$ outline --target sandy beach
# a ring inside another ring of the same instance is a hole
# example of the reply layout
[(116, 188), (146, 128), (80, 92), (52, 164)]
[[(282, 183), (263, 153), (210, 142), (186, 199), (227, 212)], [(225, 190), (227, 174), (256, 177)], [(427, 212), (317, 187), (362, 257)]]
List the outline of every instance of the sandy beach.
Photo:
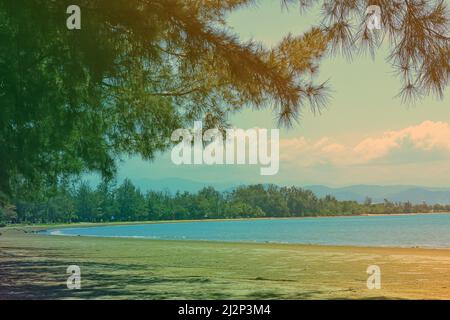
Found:
[[(0, 267), (2, 271), (0, 291), (0, 299), (114, 299), (118, 298), (137, 299), (381, 299), (450, 299), (450, 250), (446, 249), (339, 247), (310, 245), (235, 243), (189, 241), (168, 241), (137, 239), (74, 237), (56, 237), (33, 234), (31, 228), (6, 228), (0, 230)], [(82, 290), (68, 290), (66, 286), (66, 270), (69, 265), (80, 265), (82, 276)], [(371, 265), (378, 265), (381, 270), (381, 290), (367, 290), (367, 268)]]

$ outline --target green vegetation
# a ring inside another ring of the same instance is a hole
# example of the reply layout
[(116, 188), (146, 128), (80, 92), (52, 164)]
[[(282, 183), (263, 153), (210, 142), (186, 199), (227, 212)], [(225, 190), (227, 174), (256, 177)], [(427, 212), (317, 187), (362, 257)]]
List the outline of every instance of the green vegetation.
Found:
[(320, 199), (311, 191), (295, 187), (278, 187), (274, 185), (261, 185), (241, 186), (229, 192), (219, 192), (211, 187), (205, 188), (196, 193), (180, 192), (175, 194), (151, 191), (144, 194), (129, 181), (125, 180), (120, 186), (116, 187), (105, 182), (98, 185), (96, 189), (91, 188), (88, 183), (81, 183), (78, 187), (70, 189), (59, 189), (56, 195), (36, 201), (28, 202), (18, 199), (12, 207), (0, 217), (0, 221), (5, 221), (11, 223), (63, 223), (86, 222), (182, 220), (278, 217), (297, 217), (343, 215), (413, 213), (440, 212), (450, 212), (450, 205), (429, 205), (425, 203), (418, 205), (414, 205), (408, 202), (404, 203), (394, 203), (386, 200), (382, 203), (373, 204), (369, 197), (363, 204), (352, 201), (339, 201), (330, 195)]
[[(280, 48), (266, 49), (256, 42), (242, 43), (226, 26), (225, 17), (228, 13), (253, 1), (243, 0), (211, 1), (169, 0), (137, 1), (81, 0), (76, 3), (82, 8), (82, 30), (66, 30), (67, 2), (38, 0), (0, 1), (0, 43), (9, 45), (0, 46), (0, 190), (7, 196), (20, 194), (23, 198), (42, 192), (86, 171), (100, 172), (106, 179), (111, 178), (116, 171), (116, 161), (125, 154), (138, 154), (147, 159), (152, 159), (156, 152), (166, 149), (170, 144), (170, 133), (195, 119), (202, 119), (206, 128), (227, 126), (227, 114), (247, 106), (263, 106), (270, 102), (280, 113), (299, 109), (302, 101), (309, 98), (313, 102), (323, 87), (302, 81), (327, 48), (327, 37), (319, 28), (313, 28), (304, 35), (289, 38), (283, 42), (283, 55)], [(304, 49), (294, 53), (293, 46)], [(302, 63), (291, 63), (295, 59)]]
[[(375, 298), (390, 299), (426, 298), (449, 299), (450, 250), (332, 247), (322, 246), (176, 241), (158, 241), (138, 239), (114, 239), (75, 237), (56, 237), (31, 234), (28, 229), (7, 228), (1, 230), (0, 243), (0, 264), (1, 276), (0, 299), (18, 298), (23, 299), (230, 299), (367, 299)], [(74, 264), (81, 267), (81, 291), (68, 290), (66, 286), (66, 268)], [(368, 290), (366, 286), (368, 265), (379, 265), (382, 271), (382, 290)]]
[[(67, 1), (8, 0), (0, 2), (0, 44), (0, 64), (0, 197), (25, 199), (38, 198), (85, 172), (99, 172), (107, 180), (115, 175), (117, 161), (125, 155), (138, 155), (151, 160), (157, 152), (168, 148), (172, 131), (195, 120), (203, 120), (205, 129), (215, 127), (222, 129), (228, 126), (227, 115), (245, 107), (272, 107), (281, 124), (289, 124), (298, 119), (306, 103), (316, 112), (327, 102), (326, 84), (312, 82), (312, 75), (318, 71), (320, 59), (339, 50), (348, 56), (365, 48), (373, 53), (384, 37), (392, 49), (389, 61), (401, 77), (403, 97), (433, 93), (440, 98), (448, 82), (449, 62), (448, 11), (444, 1), (374, 1), (383, 7), (383, 31), (376, 36), (365, 28), (364, 21), (367, 1), (312, 1), (282, 0), (285, 6), (301, 5), (302, 10), (314, 5), (322, 5), (323, 20), (301, 35), (288, 34), (271, 49), (255, 41), (243, 42), (227, 25), (227, 15), (244, 6), (256, 5), (255, 0), (156, 0), (150, 1), (110, 0), (78, 0), (83, 16), (81, 30), (67, 30), (65, 22)], [(1, 199), (0, 206), (4, 208), (9, 204)]]

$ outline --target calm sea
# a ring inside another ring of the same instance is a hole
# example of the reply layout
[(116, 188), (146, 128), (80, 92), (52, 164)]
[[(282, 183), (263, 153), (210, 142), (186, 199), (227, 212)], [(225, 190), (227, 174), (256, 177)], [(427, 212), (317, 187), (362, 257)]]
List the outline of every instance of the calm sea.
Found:
[(424, 214), (422, 215), (337, 217), (290, 219), (255, 220), (241, 221), (223, 221), (189, 222), (111, 226), (53, 229), (45, 231), (46, 234), (55, 235), (109, 237), (123, 237), (178, 240), (202, 240), (244, 242), (262, 242), (337, 245), (372, 246), (419, 247), (450, 247), (450, 214)]

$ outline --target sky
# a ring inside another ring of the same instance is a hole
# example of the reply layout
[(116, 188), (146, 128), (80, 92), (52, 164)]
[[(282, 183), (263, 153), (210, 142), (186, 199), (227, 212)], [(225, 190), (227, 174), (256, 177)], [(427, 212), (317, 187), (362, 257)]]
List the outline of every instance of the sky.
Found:
[[(282, 185), (303, 185), (320, 184), (334, 187), (358, 184), (399, 185), (416, 185), (440, 187), (450, 187), (450, 89), (446, 89), (444, 101), (429, 96), (412, 106), (405, 105), (396, 96), (402, 86), (386, 59), (389, 51), (386, 44), (377, 51), (375, 59), (368, 57), (357, 57), (350, 61), (343, 57), (326, 57), (321, 63), (316, 83), (328, 80), (331, 87), (331, 99), (327, 107), (320, 115), (315, 115), (305, 108), (298, 123), (289, 129), (280, 128), (280, 169), (278, 175), (261, 177), (259, 165), (185, 165), (177, 166), (171, 162), (170, 152), (162, 154), (153, 162), (145, 162), (137, 158), (126, 158), (120, 165), (119, 180), (125, 178), (154, 180), (174, 177), (209, 183), (274, 183)], [(228, 23), (242, 40), (254, 39), (272, 47), (287, 34), (300, 34), (320, 20), (314, 10), (306, 15), (293, 8), (288, 11), (282, 9), (278, 1), (262, 0), (257, 7), (241, 9), (229, 16)], [(258, 110), (246, 109), (230, 117), (233, 125), (239, 128), (278, 128), (275, 116), (271, 110)]]

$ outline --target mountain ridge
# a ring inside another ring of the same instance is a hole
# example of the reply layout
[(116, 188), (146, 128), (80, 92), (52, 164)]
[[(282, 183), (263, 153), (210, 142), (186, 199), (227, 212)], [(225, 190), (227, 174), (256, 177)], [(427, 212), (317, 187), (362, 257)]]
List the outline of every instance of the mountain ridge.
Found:
[[(419, 204), (425, 201), (429, 204), (450, 204), (450, 188), (440, 187), (431, 187), (412, 185), (368, 185), (362, 184), (339, 187), (330, 187), (323, 185), (305, 185), (297, 184), (296, 186), (313, 192), (319, 197), (324, 197), (330, 194), (340, 200), (349, 200), (363, 203), (367, 198), (371, 198), (374, 203), (382, 202), (386, 199), (393, 202), (404, 202), (408, 201), (414, 204)], [(147, 191), (151, 190), (158, 191), (165, 191), (173, 193), (180, 191), (197, 192), (203, 188), (209, 186), (213, 187), (219, 191), (230, 191), (245, 183), (239, 183), (203, 182), (180, 178), (164, 178), (162, 179), (139, 179), (133, 180), (133, 183), (143, 191)], [(280, 186), (292, 186), (293, 184), (285, 185), (280, 184)]]

